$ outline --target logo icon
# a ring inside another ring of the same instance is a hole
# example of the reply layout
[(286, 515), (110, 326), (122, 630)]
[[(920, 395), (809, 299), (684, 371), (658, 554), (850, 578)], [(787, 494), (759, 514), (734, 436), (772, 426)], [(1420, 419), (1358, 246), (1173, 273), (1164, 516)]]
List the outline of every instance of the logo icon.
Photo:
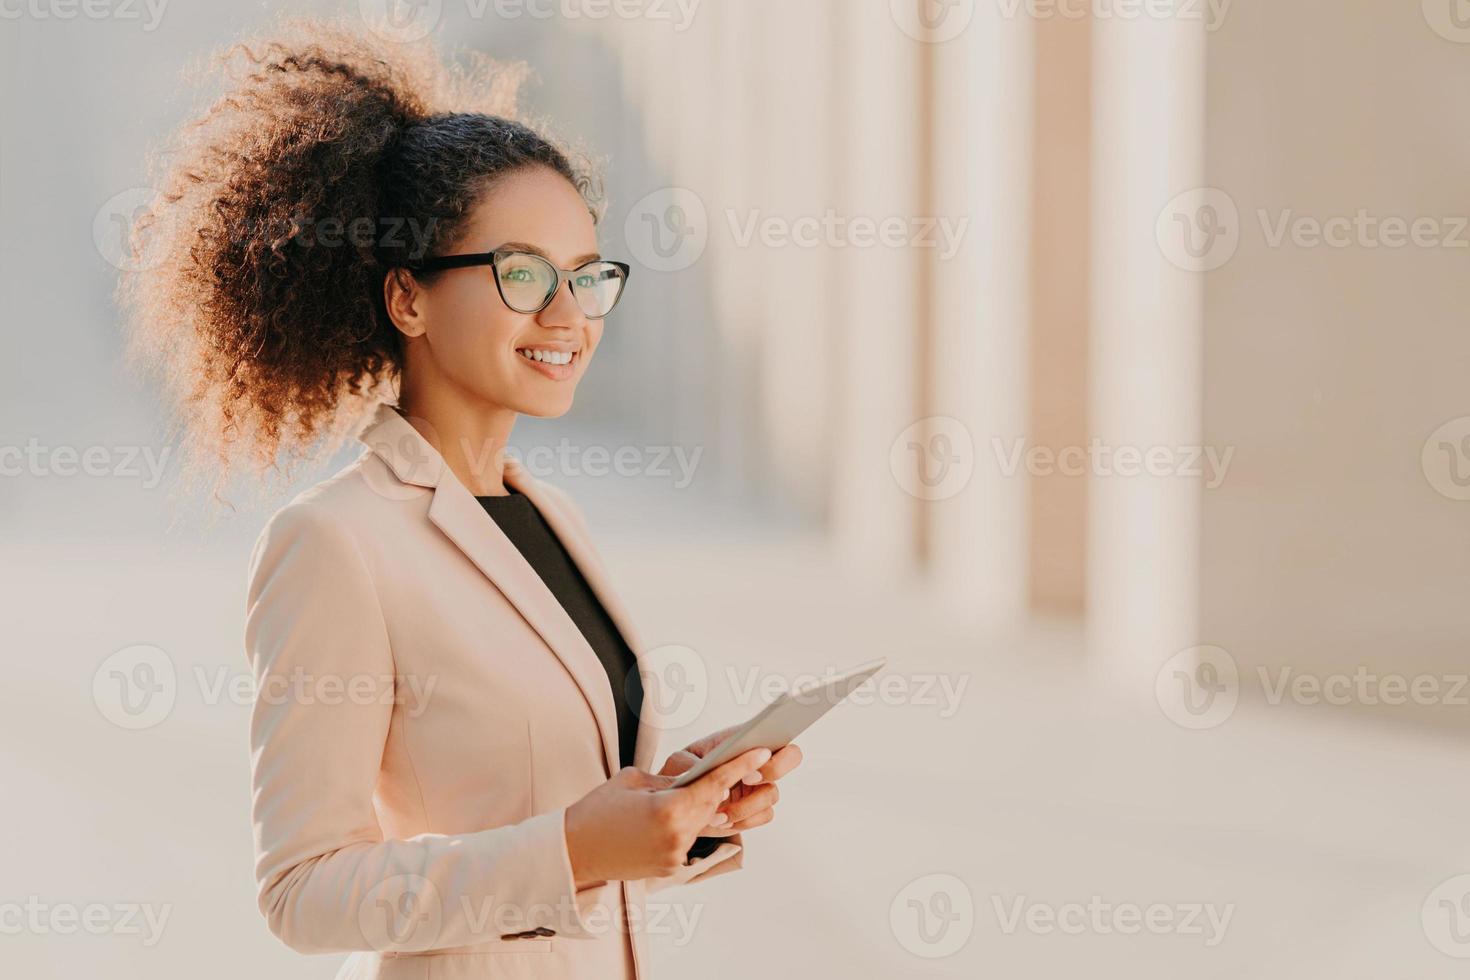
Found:
[(421, 950), (431, 948), (438, 937), (443, 923), (442, 901), (432, 881), (417, 875), (405, 874), (392, 876), (371, 889), (359, 904), (358, 919), (362, 935), (372, 949), (380, 951), (393, 950)]
[(1155, 677), (1155, 698), (1166, 717), (1181, 727), (1193, 730), (1211, 729), (1223, 724), (1233, 713), (1239, 700), (1239, 676), (1236, 662), (1228, 652), (1218, 646), (1199, 646), (1186, 649), (1169, 658)]
[(1444, 881), (1432, 891), (1426, 899), (1421, 910), (1421, 921), (1426, 937), (1436, 949), (1448, 956), (1461, 959), (1470, 958), (1470, 874), (1461, 874)]
[(428, 36), (437, 26), (442, 15), (442, 0), (359, 0), (358, 6), (361, 17), (373, 32), (388, 41), (398, 43), (411, 43), (419, 41)]
[(99, 711), (109, 722), (128, 730), (141, 730), (156, 726), (167, 718), (175, 705), (177, 693), (177, 677), (175, 667), (167, 653), (155, 645), (134, 645), (119, 650), (107, 657), (97, 669), (93, 678), (93, 700)]
[(1470, 416), (1463, 416), (1446, 422), (1434, 431), (1426, 441), (1421, 452), (1421, 464), (1423, 472), (1431, 487), (1443, 496), (1453, 500), (1463, 501), (1470, 500)]
[(895, 937), (903, 948), (914, 955), (928, 959), (937, 959), (955, 954), (965, 946), (973, 932), (975, 919), (973, 897), (965, 882), (952, 874), (936, 873), (923, 876), (909, 883), (894, 898), (890, 907), (890, 925)]
[(696, 721), (703, 712), (708, 700), (709, 687), (708, 670), (702, 657), (690, 647), (670, 643), (645, 652), (639, 658), (639, 675), (643, 685), (643, 705), (640, 718), (658, 731), (681, 728)]
[(647, 194), (632, 206), (625, 220), (625, 237), (630, 251), (643, 266), (654, 271), (665, 272), (679, 271), (690, 267), (700, 259), (708, 243), (709, 226), (706, 208), (701, 198), (692, 191), (684, 188), (668, 187)]
[(1429, 26), (1440, 36), (1455, 43), (1470, 43), (1470, 0), (1422, 0), (1422, 9), (1424, 17)]
[(1239, 245), (1241, 229), (1238, 210), (1232, 198), (1223, 191), (1215, 188), (1198, 188), (1178, 195), (1169, 202), (1161, 212), (1156, 222), (1156, 238), (1162, 253), (1175, 266), (1189, 272), (1209, 272), (1224, 266), (1234, 255)]
[(890, 0), (890, 12), (894, 21), (905, 34), (918, 41), (926, 43), (943, 43), (959, 36), (969, 26), (975, 11), (975, 0)]
[[(396, 432), (360, 439), (365, 446), (382, 457), (396, 460), (400, 468), (396, 474), (384, 460), (382, 465), (365, 465), (362, 470), (365, 479), (371, 489), (380, 496), (393, 501), (409, 500), (426, 494), (430, 490), (410, 481), (423, 480), (430, 482), (442, 465), (442, 457), (437, 448), (441, 443), (436, 429), (428, 420), (417, 416), (401, 416), (411, 429), (395, 425)], [(481, 458), (490, 452), (476, 453), (473, 447), (465, 447), (465, 458), (472, 468), (481, 468), (491, 461)]]
[(890, 469), (899, 486), (910, 495), (923, 500), (941, 500), (951, 498), (964, 490), (973, 476), (976, 458), (973, 440), (967, 427), (957, 419), (944, 416), (933, 416), (915, 422), (900, 433), (890, 446)]
[[(126, 272), (140, 272), (156, 267), (163, 260), (163, 251), (149, 246), (161, 239), (161, 226), (155, 223), (151, 225), (147, 240), (140, 249), (132, 237), (139, 221), (154, 203), (156, 195), (151, 188), (133, 187), (118, 193), (102, 204), (94, 216), (93, 229), (93, 241), (100, 256), (114, 268)], [(170, 220), (171, 212), (166, 210), (161, 218), (156, 216), (154, 222)]]

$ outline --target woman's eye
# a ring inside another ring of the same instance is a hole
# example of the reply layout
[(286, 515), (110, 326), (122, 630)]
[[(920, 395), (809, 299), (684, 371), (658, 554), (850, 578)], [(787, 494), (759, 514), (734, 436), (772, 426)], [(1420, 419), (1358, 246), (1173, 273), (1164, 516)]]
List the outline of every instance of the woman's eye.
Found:
[(590, 275), (581, 275), (576, 278), (575, 285), (584, 288), (592, 288), (595, 283), (595, 277)]
[(529, 281), (532, 277), (531, 270), (524, 269), (517, 269), (509, 270), (504, 274), (504, 278), (509, 281), (522, 282)]

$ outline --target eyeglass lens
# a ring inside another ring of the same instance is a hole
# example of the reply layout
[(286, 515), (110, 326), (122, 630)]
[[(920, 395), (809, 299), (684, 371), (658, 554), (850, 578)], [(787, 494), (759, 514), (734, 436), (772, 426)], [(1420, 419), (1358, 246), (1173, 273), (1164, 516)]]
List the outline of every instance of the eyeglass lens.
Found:
[[(507, 304), (518, 312), (527, 313), (536, 312), (545, 307), (559, 285), (559, 279), (555, 267), (542, 257), (527, 253), (507, 253), (499, 257), (498, 266), (500, 290)], [(621, 268), (607, 262), (593, 262), (576, 270), (571, 277), (572, 292), (585, 315), (594, 318), (605, 316), (617, 301), (624, 284)]]

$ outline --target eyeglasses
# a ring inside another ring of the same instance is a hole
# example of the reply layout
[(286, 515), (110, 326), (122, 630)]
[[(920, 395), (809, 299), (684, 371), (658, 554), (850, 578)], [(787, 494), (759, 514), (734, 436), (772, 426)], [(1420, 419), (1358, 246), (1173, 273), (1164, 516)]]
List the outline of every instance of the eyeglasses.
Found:
[(525, 314), (537, 313), (549, 306), (562, 282), (567, 282), (579, 306), (589, 319), (605, 318), (621, 298), (631, 267), (625, 263), (599, 259), (590, 261), (572, 270), (559, 269), (542, 256), (522, 251), (498, 249), (491, 252), (430, 257), (404, 264), (409, 270), (434, 271), (488, 265), (494, 270), (496, 286), (503, 302), (512, 310)]

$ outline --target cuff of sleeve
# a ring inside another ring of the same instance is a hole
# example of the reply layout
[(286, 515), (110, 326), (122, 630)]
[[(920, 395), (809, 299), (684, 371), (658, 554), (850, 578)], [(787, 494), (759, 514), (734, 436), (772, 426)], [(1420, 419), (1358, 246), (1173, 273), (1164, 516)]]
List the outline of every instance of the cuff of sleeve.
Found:
[[(587, 909), (586, 896), (577, 891), (565, 834), (565, 808), (533, 817), (521, 825), (525, 835), (516, 844), (524, 849), (529, 859), (526, 865), (529, 879), (514, 887), (515, 883), (500, 881), (496, 883), (509, 901), (497, 904), (496, 930), (501, 938), (557, 935), (573, 937), (590, 935), (589, 924), (583, 914)], [(512, 904), (517, 898), (527, 903), (520, 906)]]
[(689, 883), (739, 869), (743, 864), (743, 850), (742, 834), (719, 839), (719, 844), (709, 856), (693, 860), (672, 875), (644, 880), (647, 893), (651, 894), (675, 886)]

